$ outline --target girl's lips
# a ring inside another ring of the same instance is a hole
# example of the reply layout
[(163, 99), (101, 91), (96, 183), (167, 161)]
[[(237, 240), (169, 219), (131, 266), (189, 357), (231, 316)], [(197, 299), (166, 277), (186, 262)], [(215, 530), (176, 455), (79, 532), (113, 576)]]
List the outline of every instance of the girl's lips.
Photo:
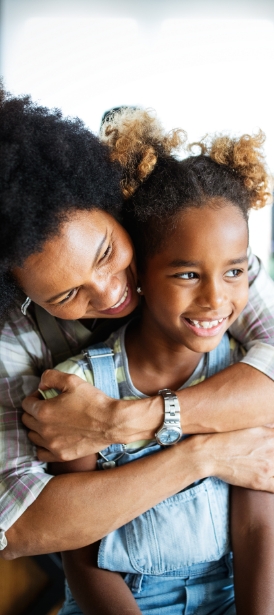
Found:
[[(228, 317), (223, 317), (225, 318), (208, 321), (198, 321), (189, 319), (182, 317), (182, 319), (187, 327), (196, 335), (200, 337), (211, 337), (219, 334), (219, 333), (225, 326)], [(199, 325), (199, 322), (204, 322), (202, 323), (208, 322), (209, 326), (203, 326)], [(211, 326), (211, 322), (215, 322), (218, 320), (218, 324)]]
[[(123, 294), (118, 302), (112, 307), (105, 310), (100, 311), (101, 314), (112, 315), (118, 314), (119, 313), (123, 311), (130, 303), (132, 299), (132, 293), (131, 288), (128, 282), (127, 283), (127, 284)], [(121, 299), (123, 301), (120, 303)]]

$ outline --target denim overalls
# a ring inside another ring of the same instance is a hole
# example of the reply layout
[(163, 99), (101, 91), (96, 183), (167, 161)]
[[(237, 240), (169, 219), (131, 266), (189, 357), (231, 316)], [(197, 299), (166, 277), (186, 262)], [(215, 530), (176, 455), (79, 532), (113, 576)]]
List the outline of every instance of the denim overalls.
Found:
[[(171, 615), (235, 615), (234, 595), (229, 537), (229, 488), (227, 484), (215, 477), (210, 477), (195, 483), (181, 492), (165, 500), (101, 540), (98, 557), (98, 567), (121, 572), (137, 601), (139, 607), (144, 615), (156, 614)], [(119, 392), (114, 370), (113, 351), (104, 343), (89, 348), (85, 353), (94, 375), (94, 384), (112, 398), (119, 398)], [(124, 449), (124, 445), (114, 444), (101, 451), (101, 458), (98, 462), (98, 467), (102, 469), (122, 465), (136, 459), (160, 450), (161, 446), (153, 442), (144, 449)], [(207, 354), (207, 378), (230, 365), (229, 337), (226, 333), (217, 348)], [(81, 613), (68, 590), (67, 600), (59, 615), (77, 615)]]

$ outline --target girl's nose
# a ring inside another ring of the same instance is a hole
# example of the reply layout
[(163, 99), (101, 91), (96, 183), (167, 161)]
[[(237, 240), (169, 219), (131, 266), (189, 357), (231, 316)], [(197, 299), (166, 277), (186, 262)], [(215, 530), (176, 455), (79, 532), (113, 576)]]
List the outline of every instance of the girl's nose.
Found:
[(217, 310), (226, 302), (227, 298), (222, 284), (218, 283), (211, 281), (213, 282), (208, 282), (204, 284), (200, 294), (197, 300), (198, 304), (202, 307), (211, 309), (212, 310)]

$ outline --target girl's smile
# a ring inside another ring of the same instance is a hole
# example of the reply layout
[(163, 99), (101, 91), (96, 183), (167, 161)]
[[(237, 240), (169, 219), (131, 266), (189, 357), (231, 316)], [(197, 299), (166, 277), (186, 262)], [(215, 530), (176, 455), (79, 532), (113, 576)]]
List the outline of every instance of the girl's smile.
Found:
[(185, 322), (186, 326), (188, 326), (193, 332), (195, 334), (201, 337), (211, 337), (217, 335), (221, 330), (225, 331), (227, 327), (227, 322), (228, 317), (223, 317), (217, 318), (210, 320), (201, 320), (197, 319), (183, 318)]

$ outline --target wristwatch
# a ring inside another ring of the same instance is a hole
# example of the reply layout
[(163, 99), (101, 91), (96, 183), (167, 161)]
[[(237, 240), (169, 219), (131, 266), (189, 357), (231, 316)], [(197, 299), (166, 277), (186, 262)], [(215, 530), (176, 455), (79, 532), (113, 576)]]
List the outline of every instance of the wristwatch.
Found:
[(163, 424), (159, 430), (155, 435), (156, 441), (161, 445), (165, 446), (172, 445), (178, 442), (182, 435), (182, 432), (180, 420), (180, 407), (178, 398), (175, 393), (168, 389), (162, 389), (157, 392), (163, 397), (164, 403), (164, 420)]

